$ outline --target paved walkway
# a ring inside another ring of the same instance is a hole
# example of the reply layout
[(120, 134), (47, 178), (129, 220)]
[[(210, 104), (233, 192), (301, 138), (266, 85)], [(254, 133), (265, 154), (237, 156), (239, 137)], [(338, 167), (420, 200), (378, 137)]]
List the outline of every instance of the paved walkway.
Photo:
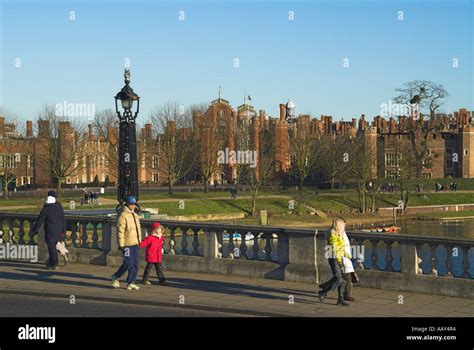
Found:
[[(45, 270), (43, 265), (13, 261), (1, 261), (0, 266), (0, 294), (29, 295), (41, 297), (52, 297), (69, 298), (74, 295), (77, 303), (84, 300), (108, 301), (141, 305), (173, 306), (197, 310), (215, 311), (262, 316), (310, 316), (314, 317), (351, 316), (401, 316), (414, 317), (418, 316), (433, 317), (437, 316), (474, 317), (474, 300), (442, 296), (364, 288), (354, 288), (354, 295), (357, 300), (348, 307), (336, 306), (335, 291), (321, 303), (315, 295), (315, 286), (310, 284), (232, 276), (187, 273), (166, 271), (170, 286), (142, 285), (140, 291), (127, 291), (123, 282), (121, 290), (111, 288), (110, 276), (116, 268), (92, 265), (70, 264), (54, 272)], [(399, 297), (403, 296), (403, 304), (398, 303)]]

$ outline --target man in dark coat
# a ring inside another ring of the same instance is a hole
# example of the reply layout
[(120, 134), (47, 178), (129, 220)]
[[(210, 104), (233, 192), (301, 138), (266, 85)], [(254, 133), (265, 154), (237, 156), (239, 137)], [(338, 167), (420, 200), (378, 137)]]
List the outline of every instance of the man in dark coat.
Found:
[(49, 191), (46, 201), (35, 223), (32, 231), (36, 234), (41, 226), (44, 224), (45, 236), (45, 242), (48, 248), (49, 258), (47, 265), (47, 269), (52, 270), (57, 270), (58, 262), (58, 254), (56, 248), (57, 243), (66, 232), (66, 222), (63, 209), (61, 205), (57, 200), (55, 191)]

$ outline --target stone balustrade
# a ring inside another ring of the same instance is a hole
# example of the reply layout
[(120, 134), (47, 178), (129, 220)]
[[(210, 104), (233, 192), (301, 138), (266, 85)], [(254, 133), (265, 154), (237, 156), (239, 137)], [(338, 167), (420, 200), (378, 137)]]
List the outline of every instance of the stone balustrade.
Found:
[[(165, 229), (164, 266), (171, 270), (207, 273), (217, 273), (278, 279), (299, 282), (319, 283), (330, 276), (327, 258), (326, 231), (320, 231), (262, 226), (234, 225), (198, 222), (160, 221)], [(361, 280), (361, 286), (407, 291), (424, 292), (449, 295), (474, 297), (474, 240), (406, 235), (389, 233), (370, 233), (351, 231), (348, 235), (354, 248), (354, 263)], [(103, 265), (119, 265), (122, 258), (117, 246), (116, 219), (107, 217), (66, 216), (67, 230), (65, 241), (71, 252), (73, 261)], [(0, 213), (0, 243), (37, 244), (40, 239), (30, 231), (37, 216), (28, 214)], [(144, 237), (149, 232), (153, 220), (141, 220)]]

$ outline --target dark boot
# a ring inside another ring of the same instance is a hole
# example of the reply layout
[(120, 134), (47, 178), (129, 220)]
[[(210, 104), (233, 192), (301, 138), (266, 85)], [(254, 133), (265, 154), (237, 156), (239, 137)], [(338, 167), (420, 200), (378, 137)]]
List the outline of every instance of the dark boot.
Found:
[(327, 294), (327, 293), (322, 290), (318, 291), (320, 292), (317, 292), (318, 297), (321, 302), (323, 301)]
[(349, 306), (351, 305), (342, 299), (338, 299), (337, 301), (337, 305), (345, 306)]
[(345, 289), (344, 286), (340, 286), (339, 288), (338, 286), (338, 296), (337, 305), (345, 306), (349, 306), (350, 304), (345, 301), (344, 300), (344, 293)]
[(344, 295), (344, 300), (347, 301), (351, 301), (352, 303), (356, 299), (351, 296), (352, 288), (352, 282), (350, 274), (345, 274), (346, 283)]

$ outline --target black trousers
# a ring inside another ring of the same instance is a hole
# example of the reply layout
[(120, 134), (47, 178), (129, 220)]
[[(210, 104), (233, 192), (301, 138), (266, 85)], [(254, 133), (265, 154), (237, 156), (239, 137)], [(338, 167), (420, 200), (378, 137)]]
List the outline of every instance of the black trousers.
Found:
[(56, 249), (56, 246), (57, 242), (47, 242), (46, 240), (45, 244), (46, 243), (48, 249), (49, 257), (48, 263), (48, 267), (54, 267), (58, 265), (58, 253)]
[(165, 281), (165, 277), (163, 272), (162, 270), (163, 268), (161, 263), (152, 263), (148, 262), (145, 268), (144, 274), (143, 277), (143, 281), (148, 281), (150, 272), (153, 266), (154, 266), (156, 271), (157, 277), (160, 283), (164, 282)]
[(352, 294), (352, 287), (353, 285), (351, 275), (350, 273), (346, 273), (345, 275), (344, 273), (344, 279), (346, 280), (345, 291), (344, 296), (345, 298), (352, 297), (351, 292)]
[(344, 297), (346, 286), (346, 280), (344, 274), (336, 260), (337, 259), (330, 258), (328, 260), (333, 276), (327, 281), (320, 285), (322, 292), (326, 293), (332, 290), (338, 289), (338, 299), (343, 299)]

